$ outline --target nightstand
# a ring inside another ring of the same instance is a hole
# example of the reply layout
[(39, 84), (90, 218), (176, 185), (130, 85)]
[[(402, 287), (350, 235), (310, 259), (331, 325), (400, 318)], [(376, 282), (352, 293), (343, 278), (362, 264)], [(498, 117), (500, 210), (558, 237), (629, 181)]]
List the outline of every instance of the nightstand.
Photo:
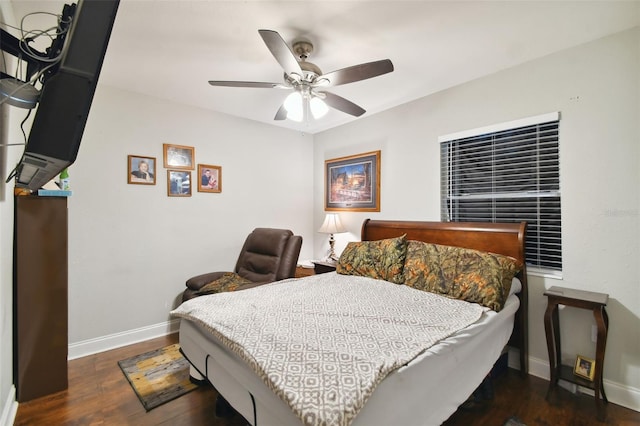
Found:
[(336, 263), (325, 262), (321, 261), (314, 261), (315, 269), (314, 267), (315, 273), (316, 274), (321, 274), (335, 271), (336, 269)]
[[(560, 379), (594, 390), (594, 394), (598, 416), (601, 421), (604, 417), (600, 395), (604, 403), (608, 402), (603, 385), (603, 368), (606, 344), (609, 322), (607, 313), (605, 309), (608, 299), (608, 294), (585, 291), (553, 286), (544, 293), (548, 298), (548, 303), (544, 318), (544, 323), (549, 356), (550, 374), (550, 379), (547, 398)], [(561, 365), (561, 350), (558, 305), (562, 305), (592, 310), (597, 326), (595, 367), (593, 382), (575, 375), (573, 366)]]
[(300, 278), (308, 276), (314, 275), (314, 268), (306, 268), (301, 266), (297, 266), (296, 269), (295, 274), (295, 278)]

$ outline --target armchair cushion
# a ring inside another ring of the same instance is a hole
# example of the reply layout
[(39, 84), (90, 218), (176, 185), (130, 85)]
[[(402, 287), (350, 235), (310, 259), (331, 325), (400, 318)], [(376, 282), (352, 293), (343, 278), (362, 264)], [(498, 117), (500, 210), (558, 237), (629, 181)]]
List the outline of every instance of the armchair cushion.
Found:
[(216, 280), (223, 276), (226, 272), (210, 272), (212, 273), (207, 273), (192, 277), (187, 280), (186, 283), (187, 288), (196, 291), (198, 291), (206, 284)]
[(252, 282), (235, 273), (231, 272), (225, 273), (219, 278), (202, 286), (196, 293), (200, 295), (212, 294), (220, 292), (231, 291), (237, 290), (241, 286)]

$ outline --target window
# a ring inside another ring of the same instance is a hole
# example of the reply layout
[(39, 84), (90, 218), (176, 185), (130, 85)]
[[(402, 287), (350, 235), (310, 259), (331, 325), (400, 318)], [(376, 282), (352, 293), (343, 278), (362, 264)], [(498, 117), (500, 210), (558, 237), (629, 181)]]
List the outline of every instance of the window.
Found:
[(443, 221), (464, 222), (528, 222), (525, 246), (527, 264), (535, 269), (562, 271), (561, 210), (561, 201), (559, 169), (559, 113), (555, 112), (512, 122), (440, 137), (441, 149), (441, 215)]

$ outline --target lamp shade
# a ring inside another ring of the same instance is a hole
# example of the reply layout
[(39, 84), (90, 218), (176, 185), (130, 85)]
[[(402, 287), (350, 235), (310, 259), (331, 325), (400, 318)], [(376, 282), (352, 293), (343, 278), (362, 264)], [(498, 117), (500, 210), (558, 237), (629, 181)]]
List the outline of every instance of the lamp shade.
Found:
[(317, 232), (323, 233), (330, 234), (342, 233), (347, 231), (342, 224), (340, 220), (339, 215), (335, 213), (328, 213), (326, 216), (324, 221), (322, 225)]
[(312, 97), (309, 102), (311, 111), (314, 118), (317, 119), (324, 117), (328, 111), (328, 107), (325, 102), (321, 99), (317, 97)]
[(295, 91), (288, 95), (284, 102), (284, 107), (287, 111), (287, 118), (294, 121), (301, 122), (303, 119), (303, 104), (304, 100), (300, 92)]

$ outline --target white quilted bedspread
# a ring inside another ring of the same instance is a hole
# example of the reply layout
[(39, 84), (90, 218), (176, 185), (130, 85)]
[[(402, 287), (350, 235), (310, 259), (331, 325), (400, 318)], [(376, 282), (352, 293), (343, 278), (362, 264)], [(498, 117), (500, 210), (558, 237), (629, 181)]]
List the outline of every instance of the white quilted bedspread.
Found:
[(245, 361), (306, 425), (347, 425), (351, 423), (379, 383), (392, 371), (406, 364), (438, 341), (477, 321), (485, 309), (477, 305), (370, 278), (345, 276), (329, 273), (309, 277), (299, 280), (287, 280), (247, 290), (199, 297), (182, 304), (171, 314), (199, 323), (209, 330), (231, 350)]

